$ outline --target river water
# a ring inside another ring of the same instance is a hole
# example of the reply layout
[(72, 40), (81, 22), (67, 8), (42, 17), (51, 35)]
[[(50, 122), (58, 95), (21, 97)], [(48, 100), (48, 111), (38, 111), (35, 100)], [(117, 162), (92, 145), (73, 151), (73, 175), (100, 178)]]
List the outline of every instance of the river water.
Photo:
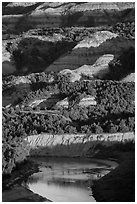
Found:
[(96, 202), (92, 194), (92, 191), (91, 187), (93, 183), (94, 182), (92, 181), (100, 178), (106, 174), (110, 172), (111, 169), (116, 167), (116, 166), (115, 162), (107, 162), (99, 160), (83, 159), (77, 159), (59, 158), (53, 159), (55, 158), (36, 158), (35, 160), (39, 165), (40, 172), (36, 173), (29, 177), (28, 182), (27, 180), (27, 185), (29, 189), (36, 193), (53, 201), (54, 202)]

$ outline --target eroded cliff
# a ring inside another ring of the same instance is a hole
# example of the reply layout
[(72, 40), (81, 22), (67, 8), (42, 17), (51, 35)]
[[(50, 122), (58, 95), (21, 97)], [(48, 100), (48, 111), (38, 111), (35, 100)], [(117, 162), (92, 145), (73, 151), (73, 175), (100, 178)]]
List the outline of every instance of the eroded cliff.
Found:
[(51, 134), (44, 134), (28, 136), (26, 139), (30, 145), (32, 149), (31, 153), (32, 155), (47, 156), (84, 156), (88, 155), (89, 150), (91, 154), (90, 156), (92, 156), (96, 153), (95, 149), (96, 143), (111, 142), (119, 142), (130, 141), (134, 141), (134, 136), (135, 136), (133, 132), (127, 132), (125, 133), (116, 133), (110, 134), (112, 133), (93, 134), (89, 135), (83, 134), (65, 134), (61, 135)]

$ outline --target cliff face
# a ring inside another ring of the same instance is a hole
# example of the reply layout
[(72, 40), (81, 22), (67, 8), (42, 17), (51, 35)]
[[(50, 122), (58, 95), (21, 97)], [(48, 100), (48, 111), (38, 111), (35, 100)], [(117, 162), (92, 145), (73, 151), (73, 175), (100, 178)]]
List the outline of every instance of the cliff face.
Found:
[(127, 82), (135, 82), (135, 73), (132, 73), (126, 76), (126, 77), (122, 79), (122, 81)]
[(77, 26), (89, 26), (87, 27), (105, 25), (109, 24), (110, 25), (117, 22), (121, 21), (125, 21), (125, 14), (128, 14), (128, 21), (133, 19), (133, 11), (135, 7), (135, 3), (124, 3), (112, 2), (114, 3), (106, 2), (100, 2), (102, 3), (96, 2), (82, 2), (84, 3), (78, 2), (47, 2), (31, 3), (33, 2), (28, 3), (22, 2), (18, 3), (14, 2), (15, 3), (11, 3), (3, 4), (3, 24), (7, 25), (8, 29), (12, 32), (16, 30), (16, 29), (20, 30), (38, 27), (59, 27), (64, 26), (62, 27)]
[(117, 141), (134, 140), (134, 133), (132, 132), (129, 132), (125, 133), (116, 133), (110, 134), (112, 133), (96, 134), (89, 135), (81, 134), (65, 134), (61, 135), (45, 134), (36, 135), (28, 136), (26, 139), (29, 143), (32, 149), (32, 154), (47, 156), (81, 156), (87, 154), (87, 153), (91, 148), (92, 147), (93, 149), (93, 140), (94, 142), (96, 141), (100, 142), (105, 141)]
[[(84, 107), (87, 107), (91, 105), (97, 105), (97, 102), (95, 101), (95, 97), (88, 95), (86, 96), (80, 100), (80, 101), (77, 105)], [(59, 107), (63, 107), (68, 108), (69, 106), (68, 98), (66, 98), (56, 103), (56, 106)]]
[[(3, 41), (3, 75), (10, 74), (5, 67), (5, 64), (8, 65), (10, 73), (18, 72), (16, 73), (23, 73), (23, 75), (27, 73), (40, 72), (44, 71), (49, 72), (53, 71), (56, 72), (63, 70), (62, 74), (69, 71), (72, 76), (72, 80), (79, 80), (83, 73), (90, 76), (92, 78), (97, 74), (96, 78), (102, 78), (104, 74), (108, 71), (108, 64), (116, 57), (131, 47), (134, 49), (135, 45), (135, 40), (131, 38), (132, 39), (127, 39), (109, 31), (101, 31), (95, 32), (91, 29), (84, 29), (84, 33), (80, 29), (64, 30), (60, 29), (52, 30), (41, 30), (31, 30), (14, 39), (6, 40)], [(14, 69), (11, 67), (14, 66)]]
[(110, 54), (105, 54), (107, 55), (104, 55), (98, 58), (96, 62), (92, 65), (84, 65), (74, 70), (66, 69), (65, 69), (61, 71), (60, 72), (61, 75), (69, 75), (70, 80), (71, 82), (78, 81), (83, 77), (87, 77), (91, 79), (99, 78), (102, 79), (109, 71), (109, 62), (110, 62), (114, 59), (114, 55)]
[[(3, 39), (8, 39), (3, 46), (4, 54), (9, 56), (9, 59), (13, 55), (13, 51), (15, 51), (14, 56), (15, 65), (10, 62), (3, 61), (3, 74), (9, 74), (8, 70), (13, 74), (16, 70), (16, 74), (20, 73), (24, 75), (30, 73), (43, 71), (48, 72), (53, 71), (57, 72), (66, 69), (73, 70), (80, 68), (84, 72), (89, 70), (90, 75), (101, 66), (97, 78), (103, 75), (105, 71), (103, 62), (107, 68), (110, 61), (110, 55), (116, 56), (125, 49), (129, 48), (130, 46), (134, 47), (135, 19), (135, 3), (113, 2), (114, 3), (105, 2), (47, 2), (12, 2), (10, 3), (3, 3), (3, 17), (2, 15), (3, 23)], [(100, 57), (106, 55), (106, 62), (104, 61), (97, 66), (91, 66), (95, 64)], [(12, 49), (8, 52), (6, 47), (8, 42), (17, 46)], [(74, 74), (74, 78), (80, 78), (80, 69)], [(21, 39), (18, 42), (17, 38)], [(84, 66), (88, 66), (92, 67), (81, 67)]]
[[(107, 57), (105, 58), (107, 63), (104, 64), (108, 64), (113, 58), (109, 61), (110, 57), (109, 56), (111, 55), (118, 56), (121, 52), (122, 54), (123, 50), (127, 49), (131, 46), (135, 47), (134, 46), (134, 40), (129, 40), (122, 38), (116, 37), (118, 38), (112, 38), (112, 40), (110, 36), (107, 41), (100, 43), (102, 44), (98, 43), (102, 40), (100, 38), (104, 38), (100, 36), (101, 37), (98, 37), (97, 42), (98, 45), (95, 45), (95, 43), (92, 44), (92, 42), (90, 45), (87, 43), (88, 46), (85, 45), (85, 47), (79, 47), (79, 44), (74, 47), (71, 52), (69, 52), (59, 58), (53, 62), (50, 66), (45, 69), (45, 71), (59, 71), (65, 69), (69, 69), (73, 70), (78, 68), (84, 65), (92, 65), (95, 63), (97, 66), (97, 59), (103, 55), (108, 54), (108, 59), (107, 61)], [(91, 38), (92, 40), (92, 35)], [(105, 61), (104, 59), (104, 61), (103, 64)]]

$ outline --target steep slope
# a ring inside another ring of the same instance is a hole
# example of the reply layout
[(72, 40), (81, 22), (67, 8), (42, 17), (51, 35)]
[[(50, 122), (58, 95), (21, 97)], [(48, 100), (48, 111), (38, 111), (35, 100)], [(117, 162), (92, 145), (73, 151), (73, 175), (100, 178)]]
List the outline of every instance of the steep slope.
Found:
[(104, 77), (109, 71), (109, 65), (108, 67), (109, 62), (111, 62), (114, 58), (114, 56), (110, 54), (105, 54), (107, 55), (104, 55), (98, 58), (98, 60), (92, 65), (84, 65), (74, 70), (66, 69), (65, 69), (61, 71), (60, 72), (61, 75), (65, 75), (69, 76), (71, 82), (73, 82), (79, 80), (83, 77), (87, 77), (91, 79), (100, 78), (100, 79)]
[(122, 81), (127, 82), (135, 82), (135, 73), (132, 73), (128, 75), (122, 79)]
[(21, 32), (27, 30), (31, 28), (46, 27), (57, 27), (80, 26), (88, 26), (86, 27), (105, 25), (109, 24), (110, 25), (120, 21), (127, 21), (124, 14), (128, 14), (128, 21), (133, 19), (133, 14), (135, 6), (134, 3), (124, 3), (112, 2), (114, 3), (106, 2), (92, 2), (88, 3), (84, 2), (69, 2), (65, 3), (61, 2), (49, 2), (41, 3), (43, 2), (35, 3), (37, 2), (31, 3), (26, 3), (23, 2), (19, 3), (13, 3), (3, 4), (3, 22), (11, 32)]
[(95, 155), (94, 154), (95, 148), (94, 150), (95, 141), (99, 143), (103, 143), (103, 141), (108, 141), (112, 142), (117, 141), (121, 142), (125, 140), (130, 141), (134, 141), (135, 137), (134, 133), (132, 132), (127, 132), (125, 133), (116, 133), (110, 134), (112, 133), (100, 134), (92, 134), (88, 135), (84, 134), (59, 134), (61, 135), (55, 134), (47, 134), (33, 135), (26, 137), (25, 141), (28, 141), (32, 149), (31, 154), (34, 155), (45, 156), (43, 155), (54, 156), (65, 156), (69, 157), (80, 156), (86, 156), (86, 155), (91, 148), (92, 152), (91, 156)]
[[(72, 49), (72, 51), (67, 54), (66, 54), (55, 61), (50, 66), (45, 69), (45, 71), (59, 71), (65, 69), (69, 69), (73, 70), (83, 65), (93, 65), (100, 56), (106, 54), (112, 54), (116, 56), (118, 56), (123, 50), (128, 48), (132, 46), (133, 48), (134, 46), (134, 40), (130, 40), (120, 37), (114, 38), (110, 37), (110, 39), (109, 39), (102, 43), (101, 44), (99, 43), (98, 42), (103, 42), (101, 34), (97, 39), (97, 45), (95, 41), (95, 45), (91, 39), (91, 44), (84, 42), (86, 43), (81, 43), (81, 42)], [(116, 37), (116, 35), (113, 36)]]
[[(14, 61), (17, 73), (18, 74), (23, 73), (23, 74), (35, 72), (40, 72), (42, 71), (55, 60), (63, 54), (72, 49), (76, 44), (75, 42), (64, 39), (65, 37), (60, 34), (53, 34), (53, 36), (50, 35), (46, 36), (46, 34), (42, 36), (38, 36), (34, 35), (30, 32), (31, 33), (25, 33), (17, 38), (9, 40), (4, 40), (3, 47), (3, 56), (8, 54), (8, 59), (12, 58)], [(3, 61), (5, 64), (5, 57), (3, 57)], [(3, 74), (5, 73), (6, 75), (6, 71), (4, 72), (3, 70)]]

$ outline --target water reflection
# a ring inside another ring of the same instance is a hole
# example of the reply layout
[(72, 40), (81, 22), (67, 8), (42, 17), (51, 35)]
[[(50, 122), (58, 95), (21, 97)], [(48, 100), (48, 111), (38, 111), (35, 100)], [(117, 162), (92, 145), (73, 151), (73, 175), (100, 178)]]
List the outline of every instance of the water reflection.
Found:
[(92, 191), (90, 187), (91, 187), (93, 180), (97, 179), (108, 173), (110, 170), (110, 166), (96, 161), (97, 162), (92, 162), (88, 160), (84, 161), (80, 160), (66, 159), (52, 159), (48, 160), (44, 158), (39, 158), (41, 159), (36, 159), (40, 166), (40, 170), (41, 172), (36, 173), (31, 176), (28, 181), (27, 184), (32, 191), (45, 197), (55, 202), (95, 202), (95, 200), (93, 196), (92, 195)]

